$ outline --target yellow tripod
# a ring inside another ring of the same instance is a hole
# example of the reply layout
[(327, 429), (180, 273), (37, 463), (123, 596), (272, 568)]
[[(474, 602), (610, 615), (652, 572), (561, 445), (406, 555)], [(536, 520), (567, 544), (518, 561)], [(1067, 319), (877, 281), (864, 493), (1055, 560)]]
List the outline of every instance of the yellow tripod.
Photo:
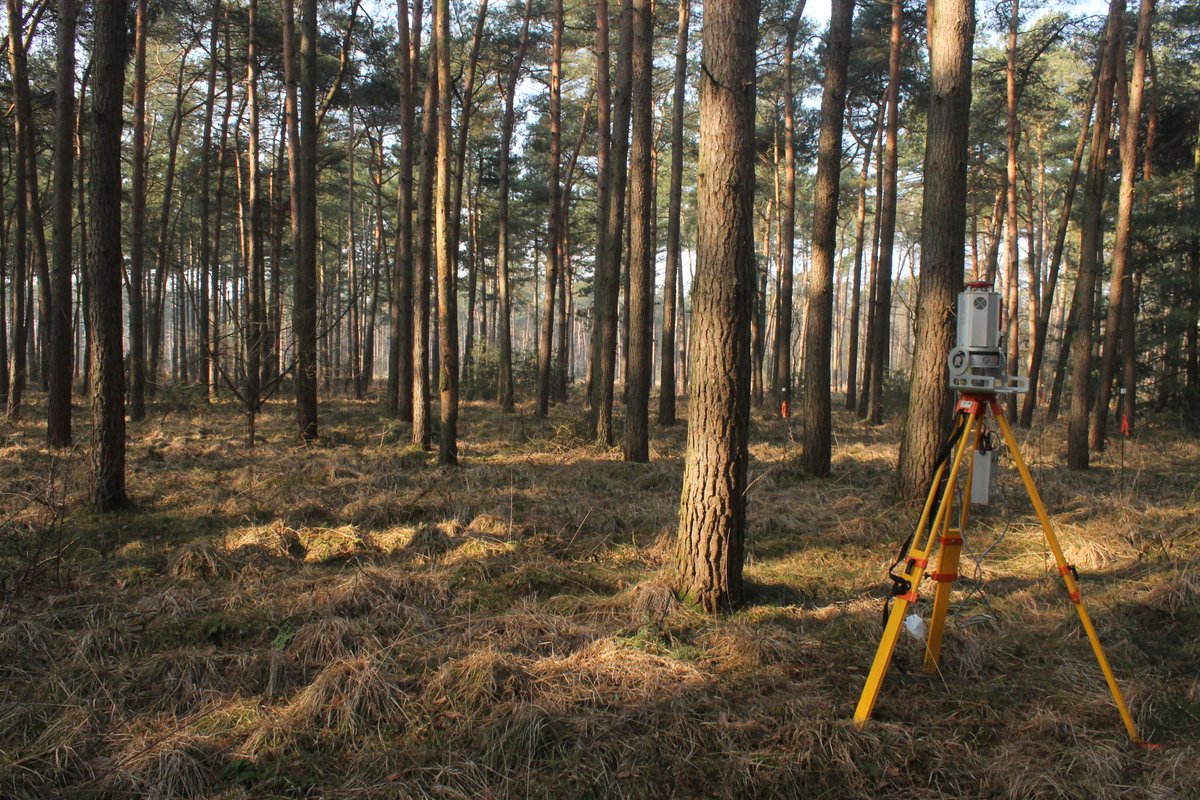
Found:
[[(978, 447), (986, 429), (986, 417), (990, 411), (997, 423), (1039, 519), (1047, 541), (1129, 736), (1136, 744), (1145, 745), (1137, 731), (1080, 594), (1075, 568), (1067, 562), (1028, 468), (1021, 455), (1014, 436), (994, 396), (963, 394), (956, 407), (956, 422), (948, 457), (943, 459), (936, 472), (904, 562), (903, 576), (893, 576), (898, 588), (881, 639), (853, 718), (861, 727), (869, 719), (878, 696), (909, 606), (917, 601), (921, 579), (929, 576), (936, 584), (925, 652), (925, 670), (936, 671), (951, 589), (955, 580), (967, 521), (973, 462), (967, 464), (966, 483), (957, 527), (952, 527), (950, 522), (955, 483), (968, 447)], [(941, 545), (935, 569), (926, 575), (931, 553), (939, 541)], [(945, 475), (944, 489), (939, 490)]]

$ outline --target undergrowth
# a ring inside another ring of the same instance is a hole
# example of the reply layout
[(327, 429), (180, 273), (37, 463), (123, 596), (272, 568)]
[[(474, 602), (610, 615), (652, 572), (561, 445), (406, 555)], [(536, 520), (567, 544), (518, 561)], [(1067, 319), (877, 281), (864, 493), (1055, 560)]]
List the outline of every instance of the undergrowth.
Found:
[(652, 464), (632, 465), (585, 442), (575, 405), (554, 408), (548, 422), (470, 402), (461, 413), (461, 468), (444, 470), (372, 402), (326, 401), (321, 443), (296, 444), (288, 404), (271, 402), (259, 417), (260, 444), (247, 451), (237, 408), (180, 396), (129, 427), (130, 512), (103, 516), (87, 512), (87, 454), (45, 450), (40, 419), (0, 428), (0, 580), (0, 797), (659, 797), (1186, 798), (1200, 785), (1200, 445), (1171, 428), (1145, 427), (1121, 455), (1115, 446), (1086, 474), (1062, 469), (1063, 428), (1042, 426), (1019, 434), (1131, 709), (1143, 733), (1163, 749), (1131, 748), (1016, 475), (1006, 469), (995, 502), (971, 518), (939, 673), (923, 672), (920, 642), (903, 637), (871, 722), (860, 731), (849, 721), (881, 631), (886, 569), (917, 516), (892, 493), (898, 431), (836, 416), (833, 477), (814, 481), (797, 466), (795, 435), (780, 420), (754, 419), (745, 605), (720, 617), (699, 616), (673, 597), (668, 574), (686, 425), (653, 430)]

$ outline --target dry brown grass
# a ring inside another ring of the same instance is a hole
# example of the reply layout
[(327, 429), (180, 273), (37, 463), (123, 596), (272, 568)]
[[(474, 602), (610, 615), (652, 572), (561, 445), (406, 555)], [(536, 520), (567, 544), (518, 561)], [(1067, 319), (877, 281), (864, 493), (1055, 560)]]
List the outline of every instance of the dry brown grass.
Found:
[[(241, 419), (229, 405), (171, 411), (130, 426), (130, 484), (137, 510), (103, 518), (85, 511), (87, 465), (81, 451), (62, 458), (43, 450), (37, 421), (0, 429), (0, 481), (33, 483), (58, 457), (66, 561), (0, 607), (0, 797), (650, 797), (1189, 798), (1200, 783), (1200, 443), (1148, 421), (1121, 468), (1113, 451), (1082, 475), (1059, 468), (1063, 429), (1043, 426), (1023, 436), (1024, 446), (1131, 708), (1144, 732), (1167, 746), (1151, 752), (1130, 748), (1015, 474), (1002, 474), (1000, 498), (971, 520), (964, 559), (938, 673), (921, 671), (922, 643), (904, 636), (871, 724), (861, 731), (848, 721), (880, 633), (885, 568), (916, 517), (891, 493), (898, 431), (836, 416), (833, 478), (813, 481), (796, 466), (797, 443), (781, 421), (755, 418), (752, 447), (746, 605), (714, 619), (681, 605), (669, 585), (685, 426), (653, 431), (654, 464), (630, 465), (585, 443), (574, 407), (558, 407), (549, 423), (471, 403), (463, 412), (463, 467), (440, 471), (429, 454), (406, 447), (407, 432), (368, 403), (334, 401), (323, 406), (323, 442), (296, 445), (286, 404), (270, 403), (258, 423), (263, 440), (252, 452), (241, 447)], [(0, 550), (0, 571), (11, 575), (21, 549)], [(46, 518), (28, 511), (20, 529), (32, 533)]]

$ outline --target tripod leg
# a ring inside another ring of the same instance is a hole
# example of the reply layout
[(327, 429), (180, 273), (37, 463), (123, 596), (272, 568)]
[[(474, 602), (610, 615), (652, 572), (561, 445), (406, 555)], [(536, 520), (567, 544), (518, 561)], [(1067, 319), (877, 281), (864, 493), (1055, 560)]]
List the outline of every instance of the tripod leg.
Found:
[[(934, 540), (932, 533), (942, 529), (948, 516), (956, 478), (965, 452), (972, 437), (963, 434), (957, 444), (937, 514), (930, 529), (931, 533), (928, 537), (915, 537), (908, 554), (904, 576), (910, 587), (908, 592), (895, 597), (869, 673), (854, 714), (854, 720), (861, 726), (870, 716), (876, 701), (892, 657), (900, 630), (909, 605), (917, 600), (917, 592)], [(936, 479), (930, 489), (931, 497), (939, 490)]]
[(1070, 597), (1075, 607), (1121, 718), (1130, 737), (1136, 744), (1143, 744), (1122, 695), (1088, 612), (1082, 600), (1073, 565), (1068, 564), (1031, 475), (1021, 455), (1013, 433), (997, 401), (991, 400), (990, 405), (992, 413), (996, 420), (1042, 526), (1048, 545), (1054, 556), (1059, 572), (1062, 576)]
[[(950, 528), (948, 513), (941, 531), (941, 544), (935, 569), (930, 575), (936, 584), (927, 640), (924, 667), (926, 671), (933, 672), (937, 670), (947, 611), (951, 592), (958, 575), (958, 567), (967, 517), (968, 507), (974, 473), (973, 460), (967, 463), (965, 482), (962, 493), (960, 522), (957, 528)], [(977, 416), (972, 438), (973, 449), (978, 448), (983, 429), (983, 418)]]

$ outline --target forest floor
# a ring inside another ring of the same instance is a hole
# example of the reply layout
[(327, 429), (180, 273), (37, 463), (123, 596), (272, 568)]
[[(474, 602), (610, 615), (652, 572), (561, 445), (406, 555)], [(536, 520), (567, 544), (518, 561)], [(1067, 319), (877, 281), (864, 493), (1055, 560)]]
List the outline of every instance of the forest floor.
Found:
[(469, 402), (460, 417), (462, 467), (445, 471), (373, 402), (325, 401), (320, 444), (297, 445), (288, 403), (273, 402), (259, 420), (257, 447), (246, 449), (237, 408), (179, 397), (151, 404), (148, 420), (129, 426), (129, 512), (100, 516), (87, 511), (87, 452), (49, 452), (37, 397), (27, 422), (0, 428), (0, 797), (876, 798), (1195, 798), (1200, 786), (1200, 442), (1167, 419), (1147, 419), (1123, 455), (1115, 443), (1086, 474), (1062, 469), (1063, 425), (1018, 432), (1130, 708), (1154, 751), (1130, 745), (1012, 464), (1004, 458), (997, 499), (972, 518), (939, 673), (920, 670), (921, 644), (904, 633), (872, 721), (861, 731), (849, 721), (881, 632), (886, 570), (917, 516), (894, 498), (897, 424), (871, 428), (835, 411), (834, 477), (811, 480), (796, 465), (798, 423), (753, 421), (746, 605), (710, 618), (677, 604), (667, 587), (687, 425), (652, 429), (652, 464), (635, 466), (586, 444), (577, 405), (559, 406), (547, 422)]

